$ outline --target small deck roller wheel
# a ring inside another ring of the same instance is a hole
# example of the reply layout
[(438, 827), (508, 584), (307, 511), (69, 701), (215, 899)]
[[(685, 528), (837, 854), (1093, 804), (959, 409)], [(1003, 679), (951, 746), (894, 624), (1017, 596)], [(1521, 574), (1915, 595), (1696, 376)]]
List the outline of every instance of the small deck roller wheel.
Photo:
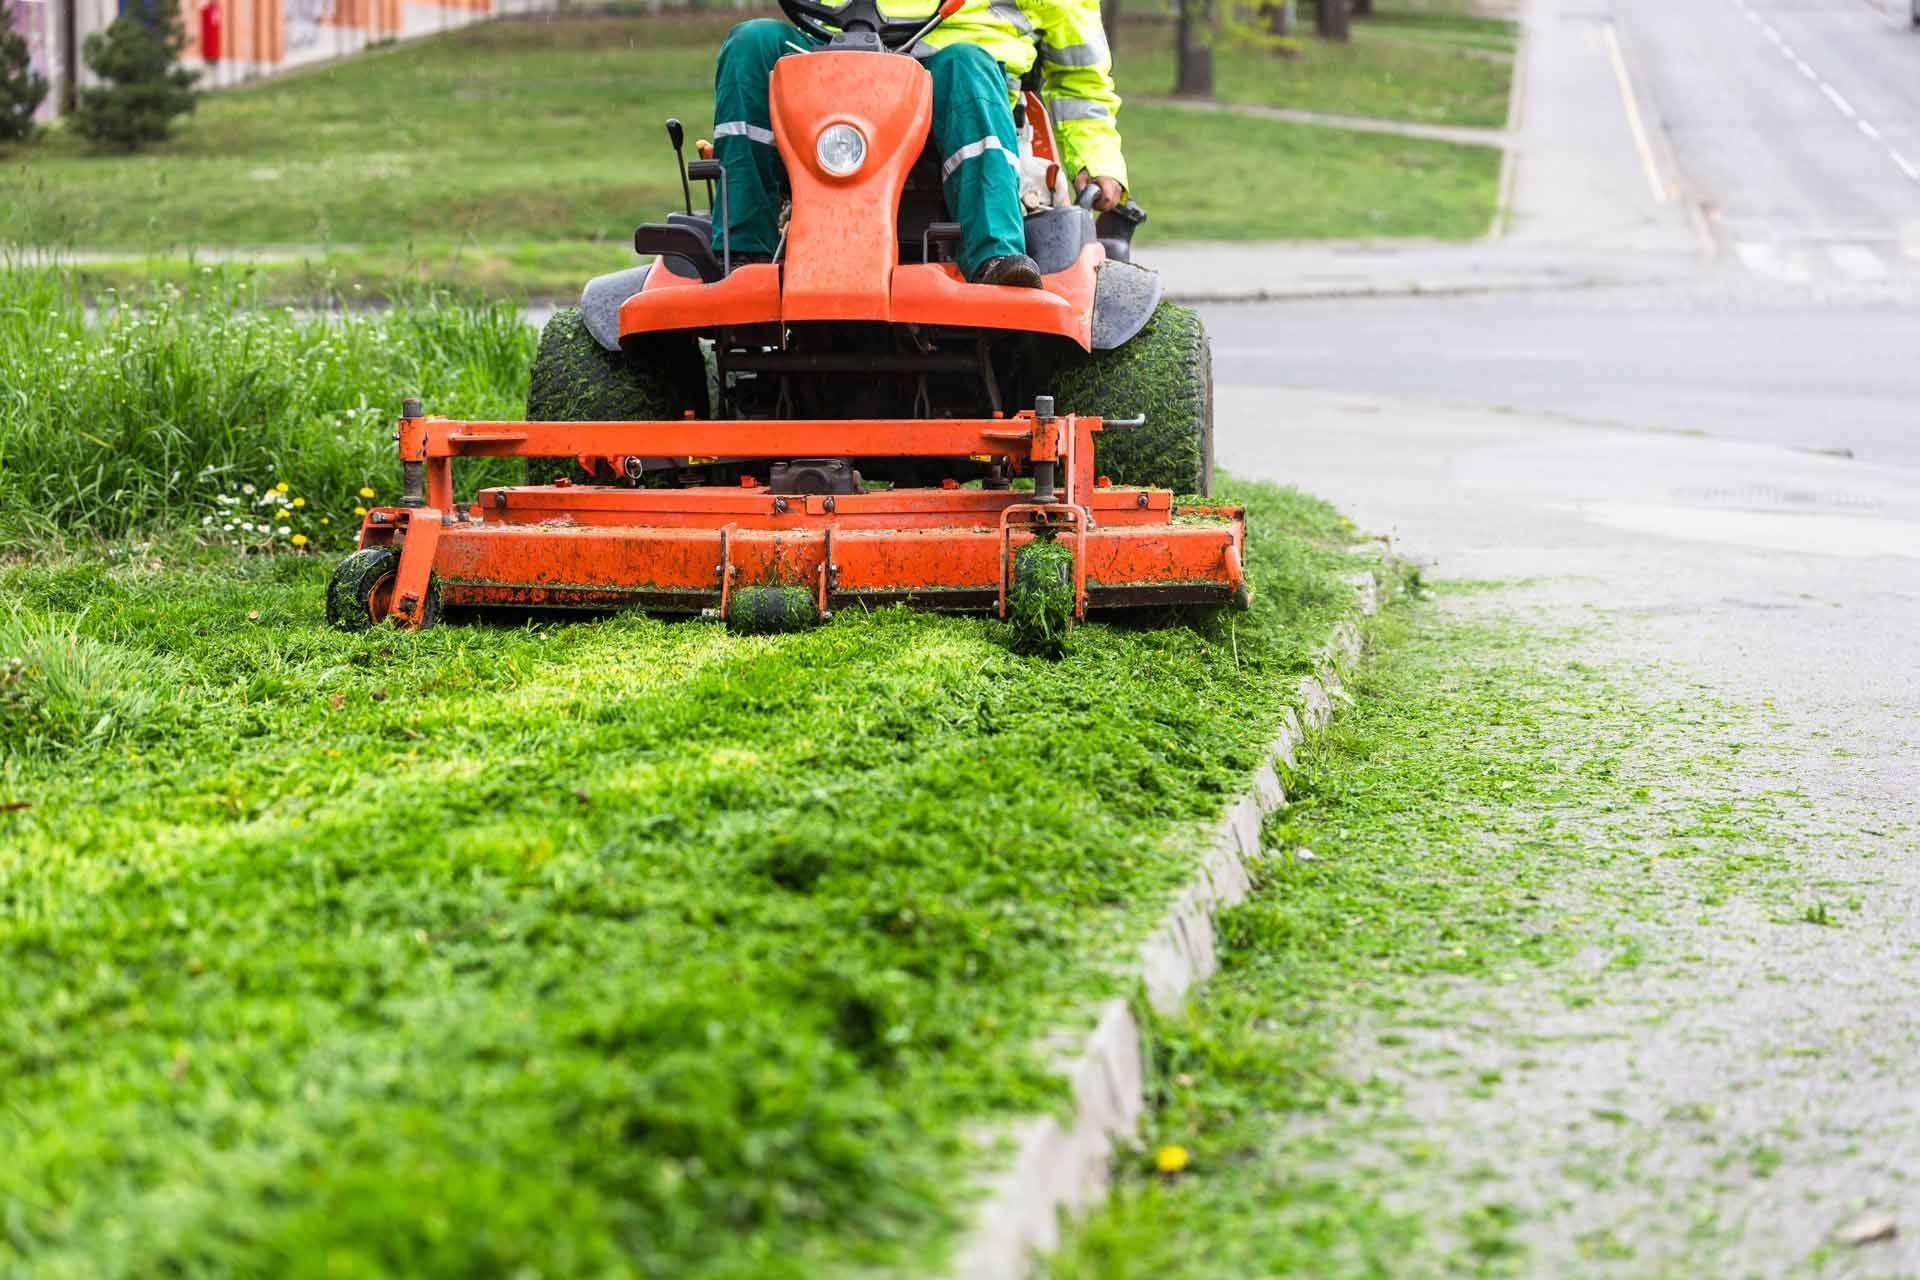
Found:
[[(345, 557), (336, 568), (328, 584), (326, 609), (329, 625), (348, 631), (366, 631), (389, 617), (394, 604), (393, 594), (400, 562), (400, 549), (391, 545), (360, 549)], [(433, 626), (439, 621), (442, 608), (442, 592), (436, 575), (430, 577), (421, 629)]]
[(1008, 614), (1013, 630), (1013, 647), (1018, 652), (1050, 658), (1063, 656), (1073, 627), (1075, 598), (1073, 553), (1068, 544), (1046, 536), (1036, 538), (1016, 551), (1008, 600)]

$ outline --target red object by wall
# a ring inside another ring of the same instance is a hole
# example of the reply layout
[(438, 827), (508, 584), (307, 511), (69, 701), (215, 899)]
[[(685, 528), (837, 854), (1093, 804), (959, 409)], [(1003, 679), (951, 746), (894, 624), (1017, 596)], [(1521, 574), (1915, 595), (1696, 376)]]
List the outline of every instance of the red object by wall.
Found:
[(206, 0), (199, 9), (200, 31), (200, 57), (208, 63), (220, 60), (222, 49), (222, 17), (220, 7), (211, 0)]

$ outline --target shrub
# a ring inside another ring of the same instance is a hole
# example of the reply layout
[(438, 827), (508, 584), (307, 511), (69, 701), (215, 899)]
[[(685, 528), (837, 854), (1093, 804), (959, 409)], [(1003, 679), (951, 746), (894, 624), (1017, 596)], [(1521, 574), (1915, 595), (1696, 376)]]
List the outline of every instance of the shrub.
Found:
[(151, 7), (117, 17), (104, 32), (88, 36), (83, 51), (87, 65), (106, 84), (78, 92), (74, 125), (85, 137), (104, 146), (130, 151), (167, 137), (174, 118), (194, 109), (197, 73), (176, 65), (185, 40), (177, 0), (151, 0)]
[(47, 80), (33, 70), (26, 40), (17, 32), (7, 0), (0, 0), (0, 142), (30, 140), (35, 133), (34, 114), (46, 97), (49, 87)]

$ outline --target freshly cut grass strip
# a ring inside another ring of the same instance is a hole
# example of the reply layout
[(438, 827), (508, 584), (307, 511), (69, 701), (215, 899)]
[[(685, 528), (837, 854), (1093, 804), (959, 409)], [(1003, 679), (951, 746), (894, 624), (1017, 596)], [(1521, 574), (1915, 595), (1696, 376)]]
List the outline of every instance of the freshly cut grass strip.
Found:
[[(855, 1263), (928, 1266), (948, 1247), (970, 1124), (1059, 1098), (1031, 1046), (1116, 983), (1111, 964), (1190, 872), (1193, 840), (1250, 772), (1310, 651), (1351, 607), (1346, 524), (1322, 503), (1266, 485), (1228, 486), (1250, 509), (1254, 611), (1190, 627), (1083, 626), (1058, 663), (1015, 656), (1003, 623), (890, 609), (772, 638), (644, 617), (342, 635), (321, 622), (328, 557), (233, 557), (171, 539), (137, 557), (46, 557), (0, 570), (0, 613), (113, 653), (136, 688), (166, 700), (135, 737), (3, 750), (0, 811), (0, 1197), (9, 1207), (0, 1270), (104, 1276), (230, 1270), (258, 1273), (816, 1275)], [(383, 365), (359, 372), (375, 396)]]

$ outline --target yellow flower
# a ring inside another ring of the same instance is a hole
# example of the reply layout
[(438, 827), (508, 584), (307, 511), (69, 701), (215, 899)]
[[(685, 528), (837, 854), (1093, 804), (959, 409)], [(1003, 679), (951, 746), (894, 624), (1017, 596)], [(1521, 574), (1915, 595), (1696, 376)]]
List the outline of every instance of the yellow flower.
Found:
[(363, 506), (356, 506), (353, 513), (357, 516), (363, 517), (368, 514), (368, 509)]
[(275, 517), (280, 520), (284, 521), (291, 520), (290, 512), (283, 508), (275, 513)]
[(294, 508), (301, 508), (306, 505), (303, 497), (294, 497), (291, 504)]
[(285, 481), (276, 483), (275, 488), (278, 492), (285, 493), (289, 491), (290, 485)]
[(1189, 1164), (1189, 1153), (1184, 1147), (1176, 1145), (1161, 1147), (1156, 1156), (1156, 1167), (1162, 1174), (1173, 1174), (1183, 1171)]
[(322, 526), (326, 526), (330, 525), (330, 517), (321, 517), (319, 522)]
[(306, 545), (308, 541), (307, 535), (295, 533), (290, 540), (293, 546), (298, 547)]
[(371, 499), (375, 497), (375, 492), (371, 487), (363, 486), (359, 491), (358, 496), (363, 499)]

